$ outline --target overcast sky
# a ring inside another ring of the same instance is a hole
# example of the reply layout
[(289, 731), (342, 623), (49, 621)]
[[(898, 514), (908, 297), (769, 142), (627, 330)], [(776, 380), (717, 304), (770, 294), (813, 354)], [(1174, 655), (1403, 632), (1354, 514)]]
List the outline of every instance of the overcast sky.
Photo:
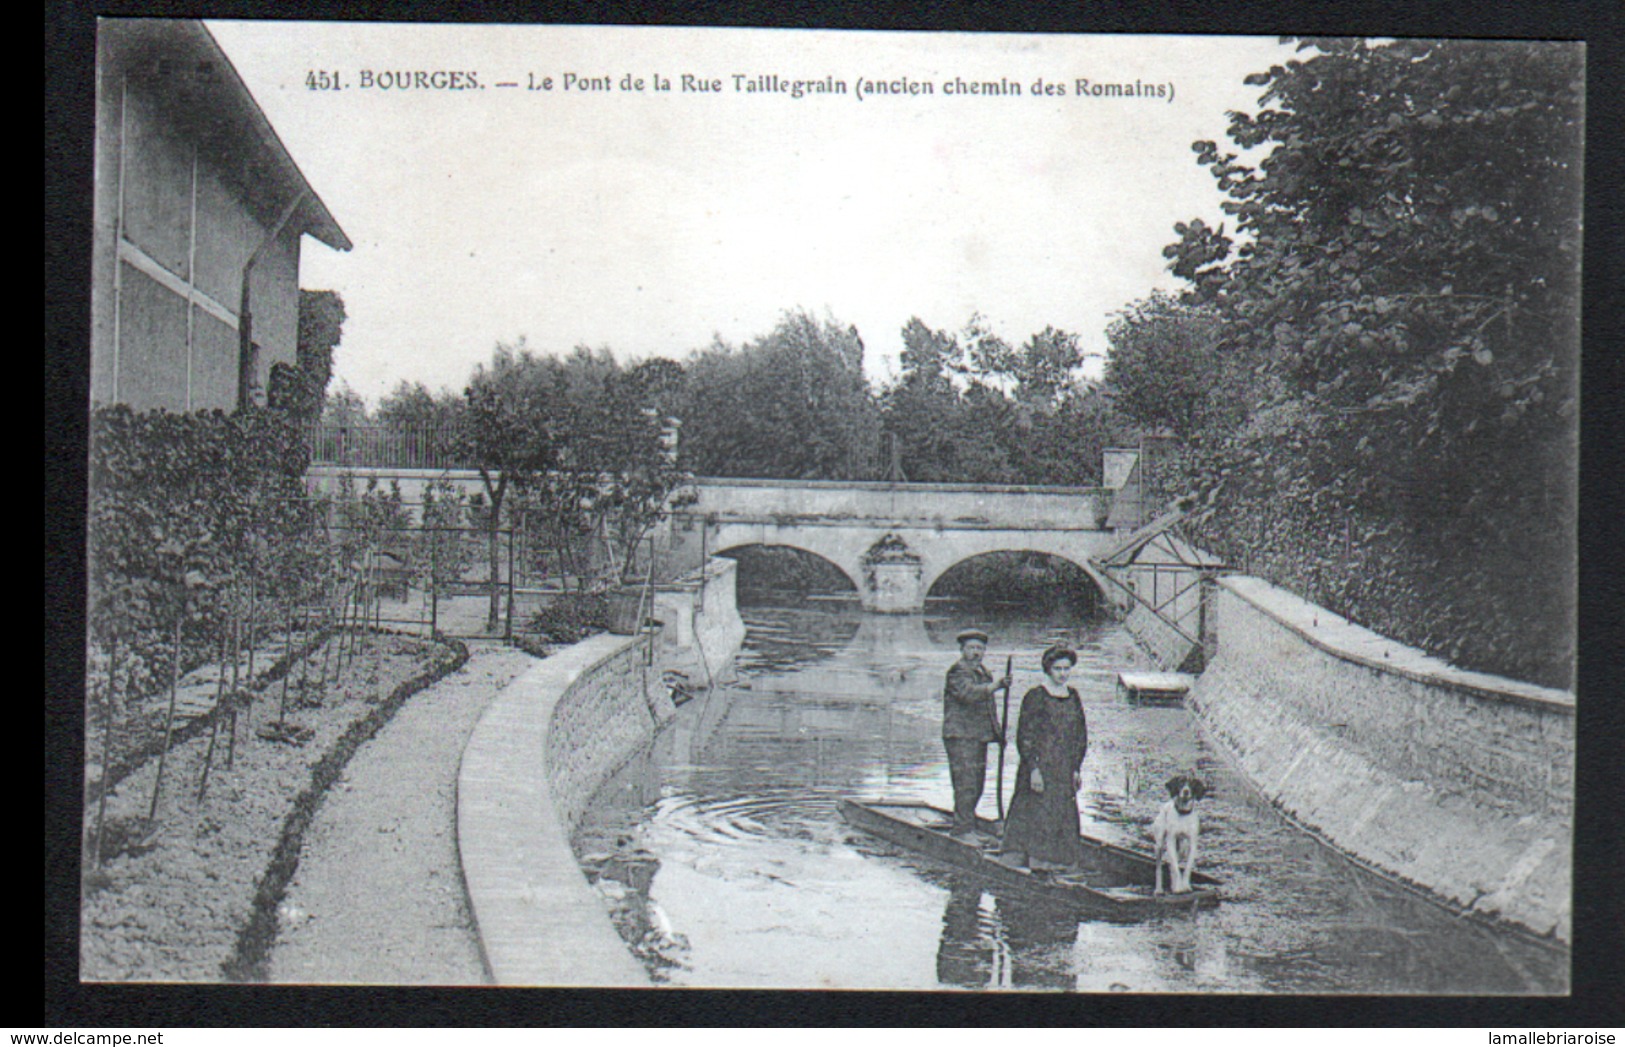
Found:
[[(876, 382), (894, 376), (902, 326), (915, 314), (933, 327), (957, 330), (977, 311), (1014, 343), (1050, 324), (1080, 334), (1088, 351), (1102, 352), (1109, 315), (1155, 288), (1175, 286), (1161, 253), (1179, 219), (1223, 220), (1210, 175), (1193, 161), (1192, 141), (1223, 138), (1227, 110), (1254, 108), (1258, 93), (1242, 77), (1292, 56), (1272, 38), (941, 34), (770, 30), (209, 22), (209, 26), (310, 182), (356, 245), (345, 254), (306, 239), (300, 285), (340, 291), (349, 312), (335, 374), (373, 403), (402, 380), (456, 388), (497, 343), (525, 336), (534, 349), (564, 353), (576, 345), (607, 346), (623, 359), (685, 355), (718, 335), (735, 344), (769, 330), (782, 310), (800, 307), (858, 326)], [(364, 75), (471, 72), (480, 87), (466, 90), (362, 88)], [(846, 94), (745, 93), (734, 76), (845, 81)], [(1020, 95), (946, 94), (953, 78), (1019, 84)], [(858, 96), (859, 80), (932, 84), (934, 93)], [(1141, 97), (1078, 95), (1077, 79), (1132, 87)], [(608, 78), (612, 91), (565, 90), (564, 76)], [(343, 90), (311, 90), (309, 73), (336, 72)], [(721, 92), (683, 91), (682, 75), (720, 83)], [(644, 79), (643, 92), (618, 89), (625, 74)], [(1034, 96), (1037, 78), (1067, 93)], [(671, 80), (672, 91), (654, 91), (655, 75)], [(529, 90), (550, 76), (553, 90)]]

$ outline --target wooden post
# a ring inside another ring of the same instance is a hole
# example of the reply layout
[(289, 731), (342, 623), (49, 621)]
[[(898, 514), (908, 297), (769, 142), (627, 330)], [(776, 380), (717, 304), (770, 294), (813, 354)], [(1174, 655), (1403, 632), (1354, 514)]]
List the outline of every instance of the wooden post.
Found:
[[(1000, 727), (1001, 735), (997, 766), (996, 800), (998, 819), (1002, 826), (1005, 819), (1004, 792), (1004, 774), (1006, 749), (1008, 742), (1009, 705), (1011, 686), (1007, 682), (1004, 688), (1003, 713)], [(1013, 655), (1008, 657), (1005, 676), (1008, 681), (1013, 669)]]
[(220, 721), (223, 714), (226, 689), (225, 683), (227, 672), (226, 663), (227, 653), (232, 647), (228, 644), (226, 631), (221, 632), (217, 646), (218, 675), (215, 702), (210, 714), (210, 740), (206, 752), (205, 762), (200, 775), (197, 796), (200, 801), (204, 796), (219, 732)]
[(178, 691), (178, 680), (180, 671), (182, 622), (185, 612), (185, 599), (183, 591), (181, 603), (174, 625), (172, 652), (172, 668), (170, 694), (165, 723), (165, 736), (158, 766), (147, 820), (149, 828), (155, 820), (168, 753), (171, 744), (173, 723)]
[(97, 812), (91, 863), (95, 867), (100, 867), (102, 860), (102, 838), (107, 795), (111, 785), (110, 778), (112, 761), (114, 721), (113, 712), (113, 701), (116, 693), (118, 644), (118, 638), (116, 634), (112, 639), (109, 661), (108, 684), (104, 699), (103, 727), (104, 733), (103, 758), (101, 778), (101, 786)]
[[(285, 716), (290, 680), (293, 673), (293, 664), (289, 661), (284, 672), (278, 718), (279, 729), (285, 720)], [(294, 609), (290, 606), (288, 610), (287, 621), (287, 657), (291, 660), (294, 650)], [(308, 679), (308, 656), (301, 659), (301, 663), (305, 670)], [(301, 636), (300, 643), (304, 642), (305, 637)]]
[(511, 527), (508, 532), (507, 585), (507, 610), (504, 640), (511, 643), (513, 638), (514, 594), (515, 581), (514, 576), (514, 533)]
[(228, 769), (234, 767), (235, 740), (237, 728), (238, 706), (241, 696), (241, 678), (239, 672), (241, 653), (243, 626), (242, 620), (235, 612), (235, 607), (231, 619), (232, 679), (227, 708), (230, 720), (228, 737), (227, 764)]

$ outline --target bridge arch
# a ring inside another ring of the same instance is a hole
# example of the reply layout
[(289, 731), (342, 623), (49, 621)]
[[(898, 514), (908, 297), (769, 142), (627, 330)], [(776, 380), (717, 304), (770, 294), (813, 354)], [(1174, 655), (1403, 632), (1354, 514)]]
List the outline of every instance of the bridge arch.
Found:
[(1109, 590), (1099, 571), (1089, 564), (1089, 556), (1064, 548), (1042, 548), (1046, 545), (1054, 546), (1060, 543), (1036, 543), (1032, 541), (1004, 541), (987, 547), (970, 550), (955, 550), (953, 554), (929, 561), (920, 583), (921, 590), (929, 593), (947, 573), (956, 567), (980, 556), (989, 556), (994, 553), (1039, 553), (1069, 564), (1083, 572), (1100, 592), (1103, 601)]
[(800, 544), (788, 542), (740, 541), (715, 551), (717, 555), (727, 556), (747, 550), (772, 550), (777, 549), (790, 550), (816, 560), (829, 567), (844, 580), (847, 586), (855, 593), (861, 592), (861, 578), (855, 578), (847, 566), (831, 558), (827, 554)]
[(982, 557), (1004, 553), (1019, 554), (1030, 553), (1037, 554), (1060, 561), (1076, 568), (1094, 584), (1097, 606), (1104, 606), (1107, 601), (1108, 587), (1097, 569), (1090, 564), (1087, 556), (1080, 556), (1051, 548), (1040, 548), (1028, 543), (1006, 542), (994, 548), (980, 549), (960, 556), (940, 559), (925, 572), (921, 580), (923, 594), (929, 595), (938, 583), (955, 568)]

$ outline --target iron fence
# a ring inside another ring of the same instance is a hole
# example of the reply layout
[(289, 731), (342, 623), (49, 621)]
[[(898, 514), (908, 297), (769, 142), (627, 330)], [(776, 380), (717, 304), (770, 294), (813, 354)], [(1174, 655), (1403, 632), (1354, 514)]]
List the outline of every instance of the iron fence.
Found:
[(446, 426), (402, 426), (367, 424), (345, 425), (322, 423), (306, 427), (304, 435), (312, 464), (367, 468), (433, 469), (472, 468), (472, 464), (458, 453), (454, 429)]

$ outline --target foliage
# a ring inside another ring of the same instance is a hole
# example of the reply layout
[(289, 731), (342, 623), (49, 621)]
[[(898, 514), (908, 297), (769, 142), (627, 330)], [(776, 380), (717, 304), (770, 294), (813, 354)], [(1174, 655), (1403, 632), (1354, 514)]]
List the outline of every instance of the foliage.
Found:
[[(501, 550), (499, 538), (508, 491), (533, 487), (558, 462), (567, 412), (562, 374), (547, 359), (532, 354), (522, 340), (516, 345), (498, 344), (489, 364), (478, 364), (464, 392), (465, 403), (456, 437), (458, 456), (473, 463), (483, 483), (488, 509), (485, 518), (490, 579), (501, 577)], [(487, 628), (495, 629), (500, 617), (500, 594), (494, 585), (490, 594)]]
[[(1183, 302), (1174, 296), (1159, 292), (1127, 308), (1109, 324), (1107, 334), (1110, 350), (1104, 376), (1113, 404), (1126, 418), (1144, 429), (1165, 430), (1182, 439), (1194, 438), (1209, 422), (1219, 425), (1234, 421), (1215, 417), (1216, 413), (1233, 407), (1236, 401), (1224, 395), (1226, 354), (1214, 347), (1221, 328), (1215, 309)], [(1239, 376), (1244, 383), (1253, 376)]]
[(410, 554), (412, 544), (412, 517), (404, 504), (398, 481), (391, 478), (387, 487), (379, 483), (378, 477), (369, 475), (359, 493), (355, 490), (355, 478), (349, 474), (340, 474), (337, 496), (331, 500), (332, 512), (329, 549), (335, 560), (330, 573), (349, 585), (375, 578), (382, 564), (375, 558), (382, 551), (401, 557)]
[(340, 342), (346, 314), (342, 299), (336, 292), (300, 290), (299, 294), (296, 363), (292, 366), (279, 362), (271, 368), (267, 397), (268, 406), (287, 412), (296, 423), (314, 421), (321, 414), (332, 372), (334, 351)]
[(1016, 348), (997, 335), (980, 316), (973, 316), (961, 334), (933, 330), (915, 317), (904, 327), (901, 377), (883, 396), (885, 433), (896, 442), (902, 473), (910, 481), (1058, 484), (1098, 483), (1101, 452), (1122, 428), (1096, 387), (1078, 377), (1084, 356), (1077, 335), (1048, 326)]
[[(502, 529), (522, 530), (532, 541), (521, 548), (530, 570), (587, 578), (601, 575), (605, 566), (626, 575), (636, 563), (635, 552), (656, 522), (673, 506), (673, 495), (686, 477), (676, 464), (676, 422), (661, 409), (672, 402), (683, 375), (679, 364), (656, 360), (626, 370), (605, 350), (580, 347), (564, 358), (534, 352), (522, 341), (497, 347), (489, 363), (477, 366), (461, 399), (403, 382), (380, 406), (375, 417), (387, 426), (442, 435), (458, 459), (471, 464), (481, 476), (483, 494), (463, 501), (446, 489), (426, 496), (425, 519), (434, 514), (437, 527), (474, 526), (486, 531), (490, 578), (501, 577)], [(451, 578), (467, 567), (449, 536), (430, 538), (437, 572)], [(494, 623), (500, 612), (500, 596), (493, 590), (489, 620)]]
[(323, 426), (358, 426), (370, 424), (372, 420), (365, 401), (346, 383), (342, 382), (337, 390), (329, 390), (323, 402), (320, 421)]
[(420, 574), (420, 583), (440, 587), (460, 580), (471, 565), (472, 559), (460, 531), (470, 525), (470, 499), (460, 486), (441, 475), (426, 486), (423, 492), (419, 509), (421, 526), (415, 531), (417, 545), (412, 560)]
[(737, 348), (718, 340), (688, 363), (679, 412), (682, 422), (681, 458), (685, 467), (698, 474), (813, 479), (866, 479), (875, 475), (880, 427), (879, 409), (862, 373), (864, 346), (855, 329), (799, 310), (785, 313), (772, 331)]
[(463, 403), (462, 397), (448, 391), (432, 392), (421, 382), (409, 383), (403, 380), (381, 401), (371, 417), (377, 424), (401, 430), (420, 429), (434, 431), (446, 431), (456, 426)]
[(121, 404), (96, 409), (91, 420), (88, 528), (89, 612), (92, 643), (106, 651), (118, 639), (121, 690), (143, 695), (166, 679), (172, 657), (171, 630), (179, 621), (188, 662), (199, 660), (217, 638), (221, 606), (254, 573), (263, 592), (278, 593), (266, 547), (297, 539), (305, 522), (297, 514), (281, 511), (282, 504), (301, 495), (305, 458), (299, 435), (275, 412), (255, 408), (228, 416), (222, 412), (182, 415), (159, 411), (137, 414)]
[[(1382, 631), (1468, 665), (1566, 687), (1572, 679), (1582, 64), (1579, 46), (1480, 41), (1316, 40), (1300, 42), (1301, 58), (1247, 79), (1264, 89), (1258, 114), (1232, 113), (1229, 136), (1243, 154), (1196, 142), (1197, 161), (1211, 169), (1238, 224), (1236, 240), (1198, 221), (1175, 226), (1181, 240), (1166, 250), (1174, 272), (1192, 282), (1187, 302), (1151, 302), (1128, 315), (1118, 329), (1126, 409), (1192, 436), (1184, 479), (1210, 504), (1206, 540), (1305, 595)], [(1182, 348), (1192, 356), (1174, 378), (1181, 393), (1159, 419), (1142, 391)], [(1214, 390), (1204, 399), (1192, 391), (1204, 381)]]
[(526, 620), (523, 633), (538, 637), (545, 643), (572, 644), (606, 629), (608, 618), (608, 597), (601, 593), (573, 593), (560, 596)]

